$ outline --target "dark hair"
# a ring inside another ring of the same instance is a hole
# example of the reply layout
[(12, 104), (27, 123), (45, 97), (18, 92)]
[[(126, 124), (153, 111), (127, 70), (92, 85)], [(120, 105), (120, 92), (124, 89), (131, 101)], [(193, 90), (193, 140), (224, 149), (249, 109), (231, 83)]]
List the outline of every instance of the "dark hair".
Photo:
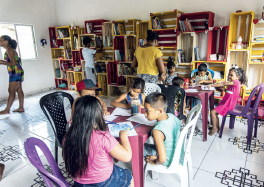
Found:
[(205, 63), (201, 63), (198, 67), (198, 71), (207, 71), (207, 65)]
[(154, 40), (158, 40), (159, 39), (158, 34), (152, 31), (153, 30), (148, 30), (147, 33), (147, 41), (153, 42)]
[(145, 85), (145, 81), (141, 78), (135, 78), (132, 83), (131, 86), (131, 88), (137, 89), (141, 89), (141, 93), (144, 93)]
[(169, 57), (167, 63), (167, 69), (171, 69), (171, 68), (176, 66), (171, 57)]
[(14, 49), (16, 49), (17, 45), (17, 42), (13, 39), (11, 39), (11, 37), (7, 35), (2, 35), (1, 37), (6, 41), (8, 41), (8, 44)]
[(176, 86), (180, 87), (180, 85), (184, 84), (184, 79), (180, 77), (174, 77), (172, 81), (172, 84)]
[(103, 118), (103, 112), (102, 107), (99, 101), (96, 97), (90, 96), (84, 96), (79, 98), (76, 102), (71, 126), (67, 132), (64, 137), (64, 142), (62, 148), (62, 155), (65, 162), (65, 166), (66, 170), (73, 178), (80, 177), (84, 175), (88, 169), (88, 162), (90, 143), (91, 137), (93, 130), (102, 131), (106, 131), (107, 127)]
[(157, 92), (154, 92), (150, 94), (145, 98), (145, 103), (147, 103), (151, 105), (151, 107), (153, 107), (156, 111), (158, 108), (162, 108), (166, 113), (167, 107), (167, 103), (165, 95), (161, 93)]
[(86, 47), (87, 44), (91, 43), (92, 39), (88, 37), (84, 37), (83, 39), (83, 43)]
[(248, 79), (247, 81), (247, 77), (244, 70), (241, 68), (232, 68), (228, 71), (231, 72), (229, 71), (233, 71), (237, 74), (235, 75), (240, 77), (239, 80), (241, 83), (242, 84), (243, 84), (247, 85)]

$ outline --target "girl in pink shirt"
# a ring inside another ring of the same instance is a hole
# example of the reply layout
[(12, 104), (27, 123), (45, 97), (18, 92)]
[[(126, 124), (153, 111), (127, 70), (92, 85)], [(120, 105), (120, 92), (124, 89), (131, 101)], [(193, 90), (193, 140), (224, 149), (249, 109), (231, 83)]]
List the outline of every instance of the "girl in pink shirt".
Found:
[(134, 186), (132, 176), (130, 170), (121, 168), (113, 164), (113, 157), (124, 162), (129, 162), (132, 156), (132, 152), (128, 137), (128, 131), (120, 131), (119, 137), (120, 137), (121, 144), (113, 137), (110, 134), (107, 130), (107, 126), (103, 118), (103, 112), (102, 107), (98, 99), (92, 96), (82, 96), (76, 102), (71, 125), (65, 136), (62, 152), (63, 158), (65, 162), (65, 167), (67, 171), (74, 179), (74, 185), (78, 187), (80, 186), (84, 187), (93, 186), (123, 187)]
[(219, 131), (219, 121), (218, 114), (225, 116), (228, 111), (234, 109), (240, 94), (241, 86), (241, 84), (247, 84), (247, 78), (243, 69), (239, 68), (236, 66), (229, 70), (228, 80), (229, 82), (222, 83), (211, 85), (211, 87), (219, 87), (225, 90), (225, 86), (228, 86), (226, 90), (225, 94), (223, 98), (217, 107), (211, 111), (211, 119), (213, 127), (211, 131), (210, 129), (209, 135), (211, 136), (217, 132)]

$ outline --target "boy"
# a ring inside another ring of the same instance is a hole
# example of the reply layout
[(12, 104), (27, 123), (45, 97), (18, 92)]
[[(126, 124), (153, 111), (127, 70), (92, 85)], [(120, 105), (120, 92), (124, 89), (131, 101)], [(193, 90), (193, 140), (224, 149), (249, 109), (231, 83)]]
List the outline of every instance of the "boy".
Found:
[[(150, 121), (157, 120), (157, 122), (152, 132), (152, 137), (153, 135), (155, 145), (145, 144), (144, 151), (145, 161), (150, 164), (157, 165), (163, 165), (169, 167), (172, 161), (178, 138), (179, 138), (181, 125), (179, 119), (172, 114), (166, 112), (167, 107), (166, 98), (162, 93), (154, 92), (146, 97), (144, 106), (145, 108), (145, 114), (146, 118)], [(180, 155), (183, 156), (183, 150)]]
[(96, 50), (88, 48), (90, 47), (91, 40), (92, 42), (91, 38), (85, 37), (84, 36), (83, 41), (84, 47), (82, 51), (82, 54), (85, 61), (85, 69), (86, 79), (91, 79), (95, 85), (96, 83), (95, 72), (94, 67), (95, 69), (94, 62), (94, 58), (93, 56), (96, 52)]
[[(179, 116), (180, 112), (181, 97), (182, 95), (180, 91), (176, 94), (174, 104), (175, 102), (175, 116)], [(172, 83), (173, 85), (183, 88), (184, 84), (184, 79), (180, 77), (175, 77), (174, 79), (173, 77)], [(183, 116), (184, 114), (187, 118), (187, 112), (185, 112), (189, 109), (187, 108), (186, 107), (186, 94), (185, 96), (183, 106)]]
[(213, 84), (213, 81), (211, 73), (207, 71), (207, 65), (205, 63), (201, 63), (198, 67), (198, 72), (195, 72), (193, 76), (190, 80), (190, 84), (192, 87), (193, 83), (193, 80), (195, 80), (195, 82), (197, 85), (204, 84)]
[(177, 73), (174, 71), (176, 70), (175, 67), (176, 65), (175, 64), (170, 57), (169, 57), (167, 65), (168, 72), (167, 77), (165, 81), (166, 84), (170, 84), (172, 83), (172, 79), (175, 77), (177, 77)]

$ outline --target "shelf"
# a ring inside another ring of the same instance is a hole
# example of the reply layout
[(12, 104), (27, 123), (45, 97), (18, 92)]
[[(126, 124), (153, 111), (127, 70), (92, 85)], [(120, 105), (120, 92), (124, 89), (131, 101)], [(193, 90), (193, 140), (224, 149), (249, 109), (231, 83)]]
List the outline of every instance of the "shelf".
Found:
[(50, 48), (53, 49), (64, 50), (64, 48)]
[(70, 37), (66, 37), (68, 38), (56, 38), (59, 39), (64, 39), (62, 40), (66, 39), (64, 40), (70, 40)]
[(60, 71), (69, 72), (75, 72), (72, 70), (62, 70)]
[(114, 60), (95, 60), (98, 62), (114, 62)]
[(113, 50), (113, 47), (103, 47), (103, 49), (108, 50)]
[(125, 87), (126, 89), (126, 85), (119, 85), (115, 84), (111, 83), (113, 84), (108, 84), (108, 86), (123, 87), (121, 88), (124, 88)]
[(231, 50), (227, 50), (230, 51), (249, 51), (249, 49), (229, 49)]
[(264, 40), (263, 42), (251, 42), (252, 45), (257, 44), (264, 44)]
[(260, 65), (264, 65), (264, 62), (249, 62), (249, 64)]
[(192, 66), (192, 63), (176, 63), (179, 65), (188, 65)]

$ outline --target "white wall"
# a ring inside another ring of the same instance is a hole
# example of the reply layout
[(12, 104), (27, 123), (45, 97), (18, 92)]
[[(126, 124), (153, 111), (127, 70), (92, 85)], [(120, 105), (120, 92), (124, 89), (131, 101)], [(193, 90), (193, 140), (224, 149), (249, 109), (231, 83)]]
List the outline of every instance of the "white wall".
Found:
[[(49, 88), (54, 86), (54, 78), (49, 40), (48, 27), (57, 26), (57, 20), (56, 13), (55, 4), (54, 0), (1, 0), (0, 7), (1, 5), (0, 18), (0, 23), (12, 23), (31, 24), (34, 26), (37, 48), (38, 56), (38, 60), (24, 61), (22, 65), (25, 72), (25, 79), (23, 83), (23, 88), (25, 93), (35, 92), (39, 90)], [(0, 66), (0, 101), (5, 100), (8, 96), (8, 85), (9, 79), (6, 66)], [(42, 48), (40, 45), (40, 39), (47, 39), (48, 43), (48, 47)]]

